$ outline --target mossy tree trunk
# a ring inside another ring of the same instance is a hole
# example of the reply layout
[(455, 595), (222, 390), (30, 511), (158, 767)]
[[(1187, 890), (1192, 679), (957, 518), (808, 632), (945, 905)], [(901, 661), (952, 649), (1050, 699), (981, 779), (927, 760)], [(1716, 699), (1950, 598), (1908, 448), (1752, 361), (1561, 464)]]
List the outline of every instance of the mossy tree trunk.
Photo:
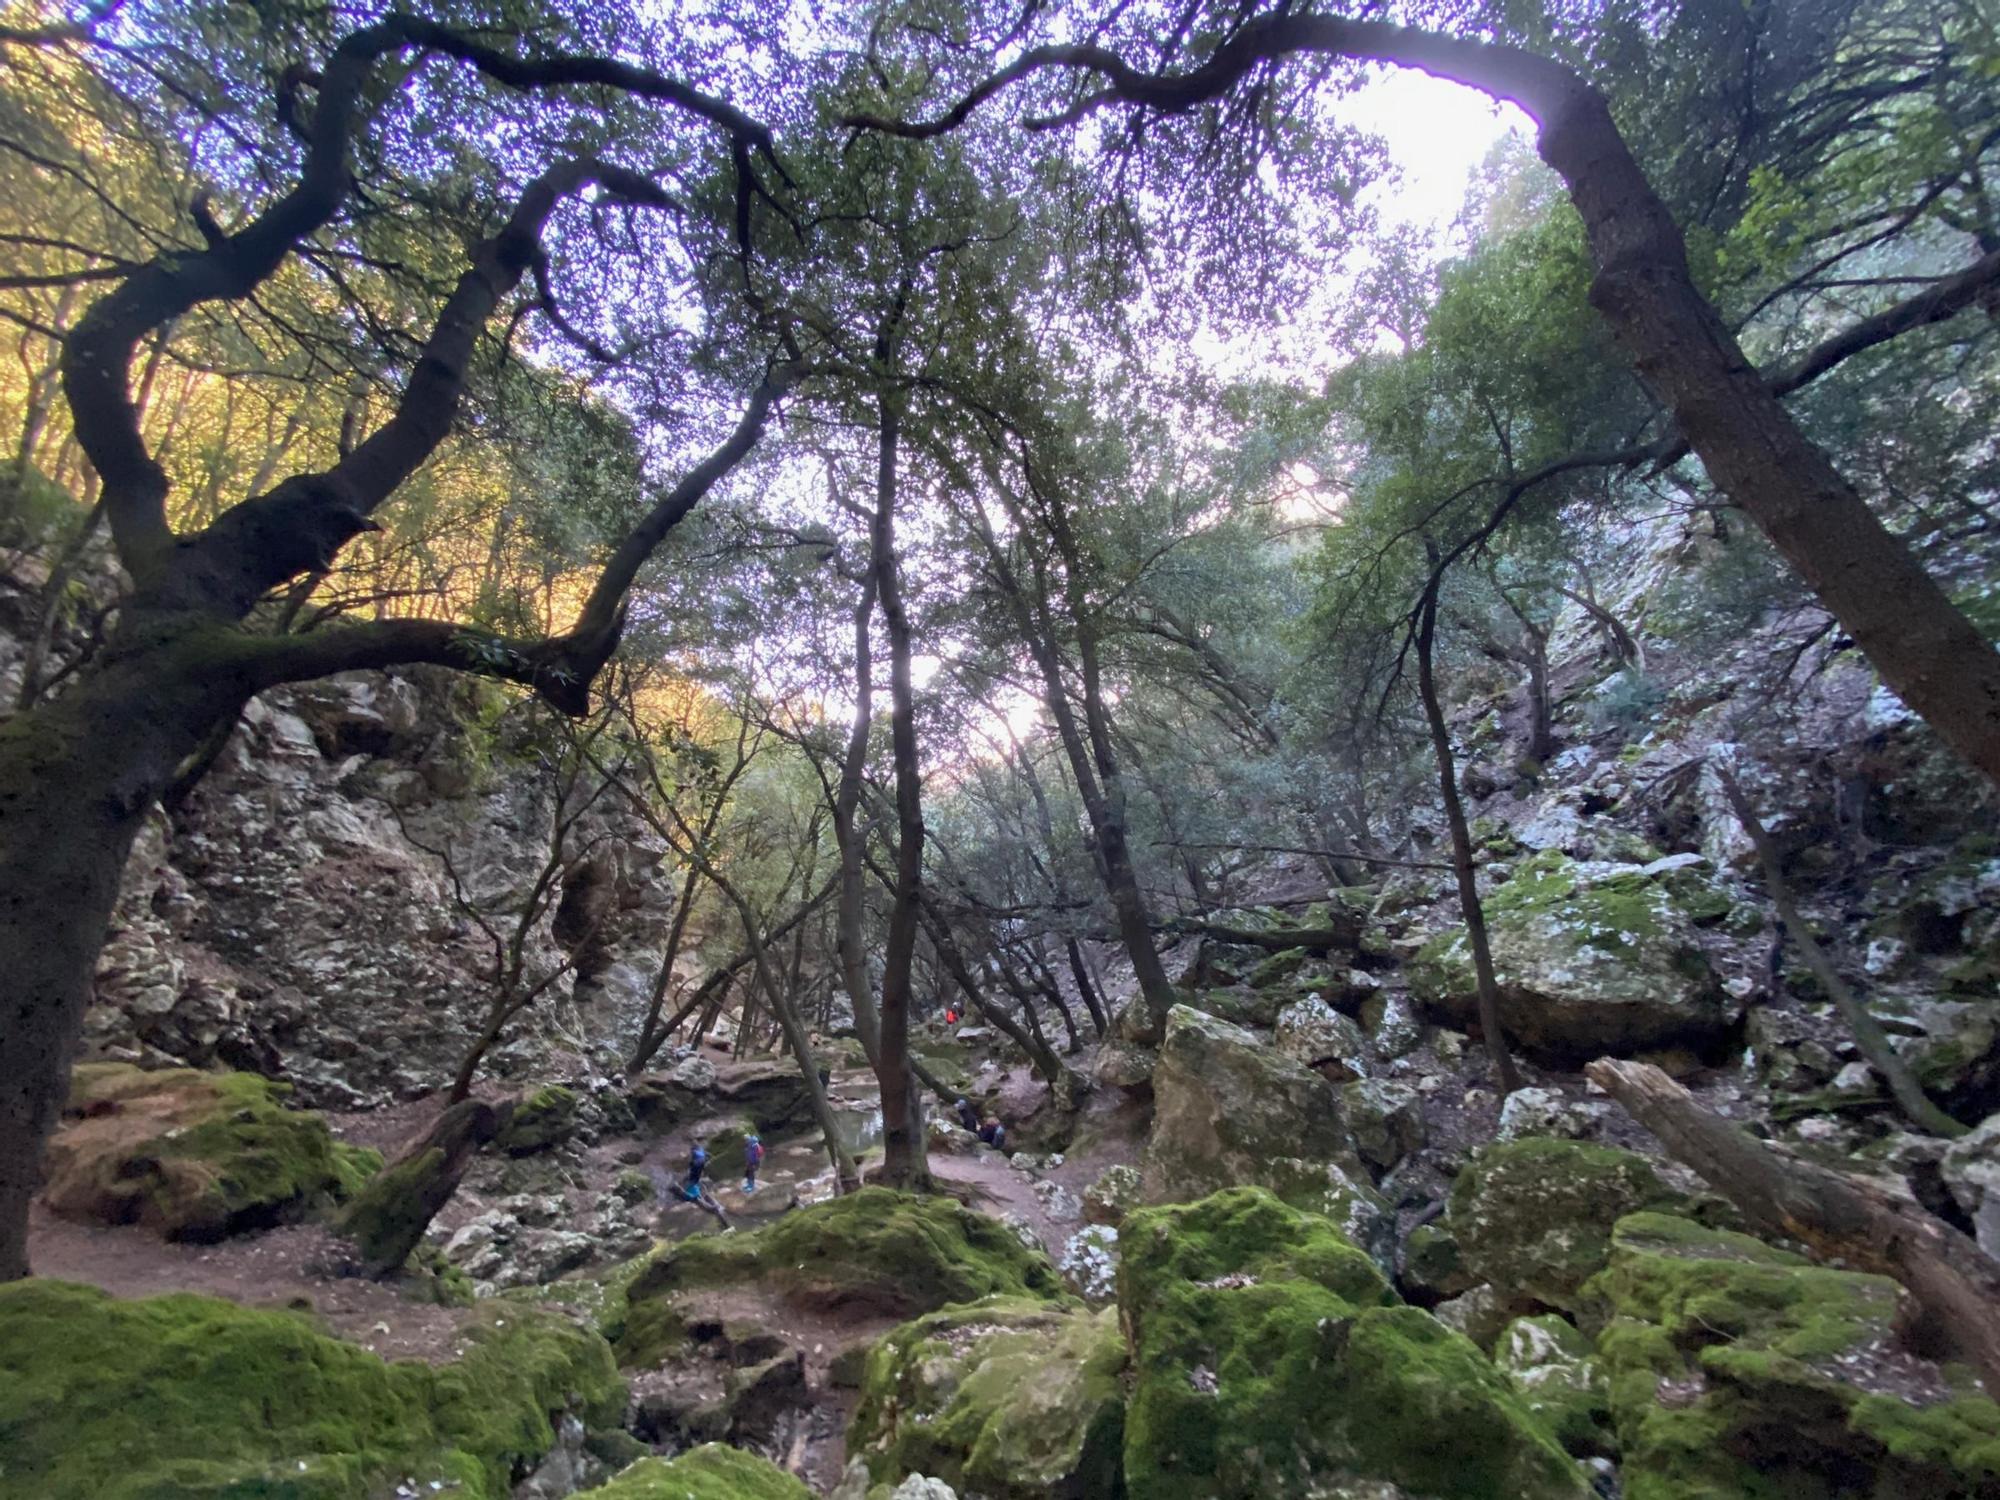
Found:
[(342, 1213), (339, 1228), (354, 1242), (367, 1275), (380, 1278), (400, 1270), (420, 1242), (433, 1217), (448, 1203), (478, 1149), (495, 1138), (505, 1123), (500, 1111), (480, 1100), (464, 1100), (450, 1104), (422, 1137), (372, 1179)]

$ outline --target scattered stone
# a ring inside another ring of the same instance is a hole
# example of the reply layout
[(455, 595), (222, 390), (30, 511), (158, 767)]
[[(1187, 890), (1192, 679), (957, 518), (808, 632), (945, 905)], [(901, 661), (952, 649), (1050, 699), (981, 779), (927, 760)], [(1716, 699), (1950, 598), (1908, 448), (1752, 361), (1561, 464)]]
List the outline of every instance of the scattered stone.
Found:
[(1422, 1148), (1427, 1138), (1420, 1093), (1413, 1084), (1385, 1079), (1365, 1079), (1345, 1085), (1341, 1091), (1343, 1105), (1356, 1148), (1364, 1161), (1381, 1170), (1393, 1169), (1406, 1157)]
[(1068, 1284), (1088, 1302), (1101, 1305), (1116, 1297), (1117, 1246), (1118, 1230), (1108, 1225), (1091, 1225), (1071, 1237), (1065, 1244), (1058, 1266)]
[(1082, 1201), (1082, 1215), (1088, 1223), (1115, 1226), (1121, 1223), (1127, 1212), (1141, 1201), (1141, 1174), (1131, 1165), (1118, 1164), (1107, 1168), (1085, 1192)]
[(1575, 1139), (1588, 1134), (1592, 1123), (1592, 1113), (1584, 1106), (1573, 1103), (1557, 1089), (1531, 1087), (1517, 1090), (1508, 1096), (1502, 1106), (1497, 1138), (1502, 1141), (1511, 1141), (1530, 1136)]

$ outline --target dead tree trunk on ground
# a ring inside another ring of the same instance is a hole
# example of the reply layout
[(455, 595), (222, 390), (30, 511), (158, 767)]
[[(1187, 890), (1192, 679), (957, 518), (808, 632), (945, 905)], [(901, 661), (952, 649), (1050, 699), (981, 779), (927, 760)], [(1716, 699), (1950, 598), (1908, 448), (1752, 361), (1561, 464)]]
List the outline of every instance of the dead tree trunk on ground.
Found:
[(1928, 1344), (1967, 1359), (1978, 1367), (1989, 1390), (2000, 1391), (2000, 1269), (1970, 1238), (1912, 1203), (1893, 1198), (1873, 1185), (1785, 1155), (1704, 1108), (1660, 1069), (1641, 1063), (1600, 1058), (1585, 1071), (1658, 1139), (1669, 1155), (1690, 1168), (1737, 1206), (1759, 1232), (1800, 1240), (1814, 1256), (1890, 1277), (1909, 1289), (1922, 1313), (1918, 1332)]

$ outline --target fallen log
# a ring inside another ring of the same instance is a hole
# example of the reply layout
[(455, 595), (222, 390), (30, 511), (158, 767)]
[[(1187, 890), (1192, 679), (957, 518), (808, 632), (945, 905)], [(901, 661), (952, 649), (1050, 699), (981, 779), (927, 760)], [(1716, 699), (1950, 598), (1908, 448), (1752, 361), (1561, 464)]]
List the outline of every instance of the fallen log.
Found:
[(1690, 1168), (1735, 1205), (1757, 1231), (1798, 1241), (1815, 1258), (1894, 1278), (1912, 1295), (1919, 1315), (1913, 1332), (1923, 1346), (1967, 1360), (1979, 1370), (1989, 1392), (2000, 1396), (2000, 1267), (1968, 1236), (1922, 1209), (1874, 1184), (1787, 1155), (1696, 1103), (1686, 1090), (1655, 1066), (1606, 1058), (1589, 1064), (1585, 1074), (1658, 1138), (1668, 1155)]
[(1157, 930), (1174, 935), (1196, 935), (1227, 943), (1258, 947), (1277, 952), (1299, 948), (1323, 954), (1336, 949), (1351, 950), (1359, 944), (1363, 927), (1363, 919), (1357, 914), (1347, 921), (1337, 920), (1322, 924), (1262, 928), (1240, 926), (1191, 918), (1172, 918), (1157, 925)]

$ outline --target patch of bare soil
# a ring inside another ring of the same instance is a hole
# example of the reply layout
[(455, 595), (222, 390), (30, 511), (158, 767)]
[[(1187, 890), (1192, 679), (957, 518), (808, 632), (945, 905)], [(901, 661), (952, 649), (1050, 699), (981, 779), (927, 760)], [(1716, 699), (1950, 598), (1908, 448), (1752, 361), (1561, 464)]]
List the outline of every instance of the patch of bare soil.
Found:
[(95, 1285), (119, 1297), (142, 1297), (174, 1292), (191, 1292), (224, 1298), (250, 1307), (309, 1307), (331, 1334), (370, 1349), (385, 1358), (450, 1363), (465, 1350), (461, 1330), (475, 1317), (474, 1311), (409, 1300), (394, 1285), (335, 1275), (321, 1268), (339, 1263), (341, 1243), (321, 1225), (297, 1225), (207, 1245), (170, 1242), (139, 1228), (96, 1228), (57, 1218), (37, 1204), (31, 1212), (30, 1258), (37, 1275)]

